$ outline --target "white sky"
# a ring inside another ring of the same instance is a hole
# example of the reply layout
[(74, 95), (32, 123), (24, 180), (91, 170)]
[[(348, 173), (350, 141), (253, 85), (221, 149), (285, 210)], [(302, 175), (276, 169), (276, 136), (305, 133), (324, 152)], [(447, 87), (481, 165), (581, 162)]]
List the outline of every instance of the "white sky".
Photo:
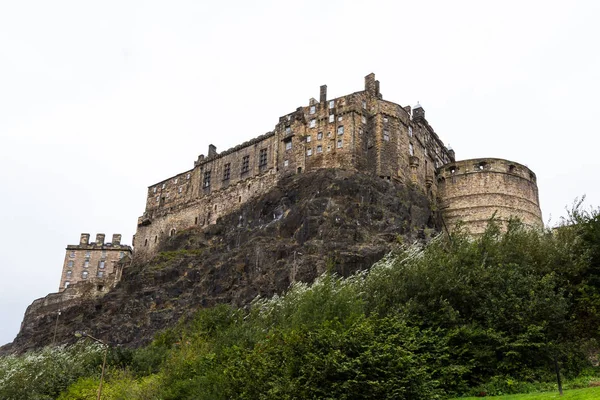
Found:
[(498, 157), (524, 163), (537, 173), (544, 219), (556, 221), (575, 197), (586, 194), (590, 205), (600, 205), (598, 138), (600, 133), (595, 120), (600, 90), (600, 2), (594, 1), (210, 1), (0, 1), (0, 271), (0, 344), (13, 340), (28, 303), (58, 289), (65, 245), (78, 243), (80, 233), (123, 233), (123, 242), (130, 244), (138, 217), (143, 212), (147, 186), (192, 167), (194, 159), (212, 143), (221, 151), (273, 129), (279, 117), (319, 96), (319, 85), (327, 84), (330, 98), (364, 89), (364, 76), (374, 71), (385, 99), (404, 105), (423, 104), (427, 118), (443, 141), (455, 150), (457, 158)]

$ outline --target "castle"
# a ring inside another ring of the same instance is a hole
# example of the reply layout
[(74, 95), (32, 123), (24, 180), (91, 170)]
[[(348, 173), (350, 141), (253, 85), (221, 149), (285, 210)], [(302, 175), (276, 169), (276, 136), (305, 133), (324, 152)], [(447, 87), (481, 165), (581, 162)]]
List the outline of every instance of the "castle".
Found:
[(527, 225), (541, 228), (542, 222), (535, 174), (525, 166), (511, 161), (493, 158), (456, 161), (454, 151), (446, 147), (425, 118), (425, 110), (419, 104), (411, 109), (383, 99), (379, 82), (372, 73), (365, 77), (364, 90), (333, 99), (327, 99), (327, 86), (321, 86), (319, 100), (312, 98), (307, 105), (281, 117), (273, 130), (219, 154), (214, 145), (210, 145), (207, 156), (200, 155), (191, 169), (152, 185), (148, 189), (145, 212), (138, 219), (137, 231), (134, 237), (135, 259), (145, 260), (155, 254), (161, 241), (183, 229), (215, 223), (220, 216), (233, 212), (245, 202), (270, 190), (286, 175), (313, 171), (322, 168), (353, 169), (385, 179), (415, 185), (426, 194), (441, 212), (446, 226), (451, 229), (460, 219), (473, 234), (482, 232), (488, 219), (493, 215), (501, 222), (517, 216)]

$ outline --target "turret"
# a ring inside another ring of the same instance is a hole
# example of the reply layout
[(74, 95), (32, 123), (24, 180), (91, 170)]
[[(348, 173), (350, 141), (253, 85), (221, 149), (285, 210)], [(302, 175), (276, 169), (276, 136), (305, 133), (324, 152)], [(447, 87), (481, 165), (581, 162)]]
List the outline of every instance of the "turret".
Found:
[(420, 104), (421, 103), (417, 102), (417, 105), (414, 106), (412, 110), (413, 114), (413, 120), (417, 122), (421, 121), (425, 121), (425, 112), (423, 108)]

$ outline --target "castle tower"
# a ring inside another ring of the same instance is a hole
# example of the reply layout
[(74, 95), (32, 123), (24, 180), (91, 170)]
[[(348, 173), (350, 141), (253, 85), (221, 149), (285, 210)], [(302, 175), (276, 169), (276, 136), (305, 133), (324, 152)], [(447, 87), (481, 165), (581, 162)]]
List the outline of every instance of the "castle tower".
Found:
[(61, 276), (59, 291), (62, 291), (70, 285), (81, 281), (97, 283), (98, 288), (104, 288), (106, 281), (109, 275), (115, 272), (115, 266), (119, 260), (127, 256), (132, 257), (132, 250), (130, 246), (121, 244), (121, 234), (114, 234), (112, 237), (112, 243), (104, 243), (105, 238), (105, 234), (101, 233), (97, 234), (95, 242), (89, 243), (90, 234), (86, 233), (82, 233), (80, 237), (80, 242), (76, 245), (68, 245), (66, 249), (66, 253)]
[(483, 233), (487, 225), (488, 220), (494, 215), (496, 220), (504, 225), (512, 217), (518, 217), (525, 225), (540, 229), (543, 225), (535, 174), (525, 166), (511, 161), (494, 158), (485, 158), (458, 161), (444, 165), (439, 169), (438, 180), (438, 195), (440, 202), (440, 208), (446, 225), (451, 231), (461, 220), (469, 232), (475, 234)]

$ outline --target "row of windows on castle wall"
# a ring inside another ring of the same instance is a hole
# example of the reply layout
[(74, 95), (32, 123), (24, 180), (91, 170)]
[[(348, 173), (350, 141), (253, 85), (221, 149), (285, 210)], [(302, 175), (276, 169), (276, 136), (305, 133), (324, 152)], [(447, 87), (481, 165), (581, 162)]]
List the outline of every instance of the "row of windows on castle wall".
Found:
[[(72, 250), (69, 255), (69, 258), (75, 258), (77, 253), (77, 251), (76, 250)], [(102, 249), (101, 254), (101, 259), (105, 259), (107, 256), (107, 251)], [(86, 261), (88, 261), (91, 256), (91, 251), (86, 251), (85, 254)], [(120, 259), (124, 257), (125, 256), (125, 252), (124, 251), (120, 251), (119, 253), (119, 257)], [(69, 261), (69, 264), (72, 265), (73, 261)]]
[[(316, 113), (316, 105), (311, 105), (309, 108), (309, 114), (313, 115), (314, 114)], [(330, 100), (328, 103), (328, 107), (329, 109), (333, 109), (335, 106), (335, 100)], [(367, 104), (365, 100), (363, 100), (362, 103), (362, 108), (365, 109), (367, 108)], [(340, 103), (343, 103), (343, 99), (342, 100), (341, 98)], [(289, 115), (287, 120), (291, 119)]]
[[(268, 154), (267, 147), (259, 150), (259, 160), (258, 165), (261, 170), (267, 167), (268, 163)], [(250, 171), (250, 155), (246, 155), (242, 157), (240, 176), (242, 176)], [(208, 170), (204, 172), (203, 181), (203, 188), (210, 188), (211, 184), (212, 174), (212, 170)], [(226, 163), (223, 167), (223, 181), (228, 181), (231, 177), (231, 163)]]
[[(166, 189), (168, 185), (168, 181), (161, 184), (162, 185), (158, 185), (152, 188), (153, 193), (157, 193), (159, 186), (160, 186), (161, 189)], [(172, 179), (172, 184), (177, 185), (180, 179), (181, 178), (177, 177)], [(185, 176), (186, 181), (189, 181), (191, 178), (191, 173), (187, 173)], [(183, 189), (182, 190), (183, 186), (180, 186), (178, 190), (179, 193), (181, 193)]]

